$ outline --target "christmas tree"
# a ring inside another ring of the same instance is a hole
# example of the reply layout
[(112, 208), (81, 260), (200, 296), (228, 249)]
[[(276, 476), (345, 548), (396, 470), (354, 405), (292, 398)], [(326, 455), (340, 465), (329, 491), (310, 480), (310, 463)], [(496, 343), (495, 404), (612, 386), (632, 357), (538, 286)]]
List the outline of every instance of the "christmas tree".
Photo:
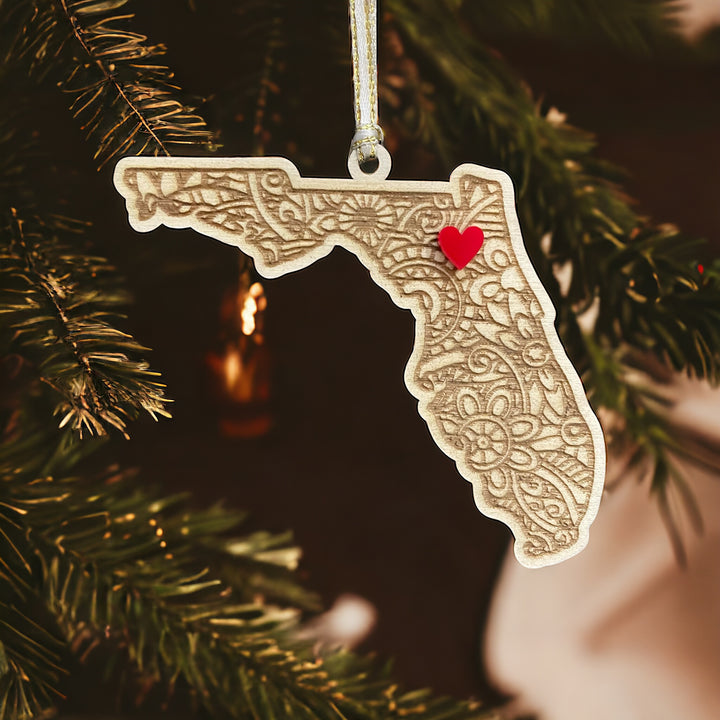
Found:
[[(1, 0), (0, 122), (2, 434), (0, 504), (0, 718), (43, 717), (62, 707), (68, 693), (75, 708), (83, 678), (100, 679), (113, 698), (105, 707), (155, 709), (220, 717), (435, 718), (492, 717), (483, 706), (398, 689), (388, 669), (374, 661), (302, 636), (303, 621), (320, 606), (296, 573), (299, 551), (289, 536), (253, 529), (242, 514), (216, 504), (200, 511), (186, 494), (156, 487), (149, 467), (136, 472), (125, 461), (124, 438), (139, 432), (163, 449), (163, 423), (150, 429), (144, 418), (169, 418), (171, 408), (160, 373), (149, 366), (142, 332), (143, 292), (155, 301), (201, 284), (229, 287), (258, 321), (262, 295), (250, 265), (235, 265), (206, 241), (169, 254), (169, 241), (133, 238), (109, 183), (113, 163), (127, 155), (250, 154), (285, 154), (311, 175), (340, 176), (349, 138), (350, 74), (345, 3), (268, 2), (142, 3), (129, 0)], [(701, 521), (689, 487), (673, 469), (672, 454), (698, 456), (703, 448), (673, 431), (649, 379), (680, 371), (717, 382), (720, 353), (720, 268), (695, 239), (640, 216), (618, 186), (621, 174), (595, 156), (593, 136), (568, 125), (559, 110), (535, 98), (495, 48), (534, 33), (607, 42), (647, 54), (659, 50), (690, 56), (673, 34), (672, 2), (428, 2), (385, 1), (381, 8), (380, 116), (397, 165), (407, 177), (445, 177), (465, 160), (503, 169), (514, 178), (524, 242), (557, 310), (557, 329), (605, 426), (610, 449), (627, 448), (636, 463), (651, 463), (653, 494), (680, 559), (683, 549), (670, 499), (678, 496), (697, 527)], [(179, 305), (189, 314), (177, 320), (187, 339), (219, 362), (263, 365), (259, 324), (216, 339), (205, 314), (222, 301), (218, 295)], [(262, 368), (234, 398), (254, 400), (252, 419), (231, 417), (221, 401), (207, 412), (224, 414), (225, 432), (242, 434), (266, 427)], [(306, 313), (322, 314), (309, 297), (297, 298)], [(135, 279), (135, 305), (118, 266)], [(279, 464), (283, 483), (293, 483), (291, 464)], [(167, 65), (180, 63), (184, 92)], [(237, 463), (253, 451), (239, 441)], [(170, 379), (170, 396), (183, 398)], [(191, 351), (186, 366), (201, 357)]]

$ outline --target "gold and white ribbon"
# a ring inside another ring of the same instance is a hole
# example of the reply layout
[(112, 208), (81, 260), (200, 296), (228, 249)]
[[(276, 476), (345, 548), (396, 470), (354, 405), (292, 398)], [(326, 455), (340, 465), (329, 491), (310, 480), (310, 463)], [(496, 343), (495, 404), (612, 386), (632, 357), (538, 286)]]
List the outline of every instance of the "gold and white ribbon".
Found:
[(356, 152), (359, 165), (378, 157), (377, 146), (382, 144), (384, 139), (383, 133), (378, 123), (377, 56), (377, 0), (349, 0), (353, 69), (354, 99), (356, 123), (356, 131), (351, 144), (350, 153)]

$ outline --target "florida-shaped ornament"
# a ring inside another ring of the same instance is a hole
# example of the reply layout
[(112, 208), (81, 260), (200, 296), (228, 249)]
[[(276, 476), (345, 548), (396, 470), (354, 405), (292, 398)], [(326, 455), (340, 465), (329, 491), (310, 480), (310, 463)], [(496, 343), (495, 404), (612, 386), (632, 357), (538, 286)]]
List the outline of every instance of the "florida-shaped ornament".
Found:
[[(483, 513), (506, 523), (515, 535), (515, 556), (525, 566), (538, 567), (563, 561), (579, 552), (588, 542), (588, 532), (599, 505), (605, 470), (605, 449), (602, 430), (589, 405), (581, 381), (563, 349), (553, 325), (555, 311), (526, 253), (515, 210), (513, 186), (507, 174), (471, 164), (456, 167), (448, 182), (387, 180), (391, 160), (381, 147), (379, 168), (372, 174), (362, 173), (353, 154), (348, 163), (351, 179), (304, 178), (286, 158), (125, 158), (118, 163), (113, 180), (126, 200), (130, 225), (142, 233), (159, 227), (188, 228), (237, 247), (254, 259), (257, 270), (268, 279), (301, 270), (340, 246), (355, 254), (397, 306), (411, 310), (416, 322), (414, 346), (405, 371), (405, 381), (438, 447), (456, 462), (460, 474), (472, 484), (476, 504)], [(348, 401), (352, 401), (353, 386), (347, 386)]]

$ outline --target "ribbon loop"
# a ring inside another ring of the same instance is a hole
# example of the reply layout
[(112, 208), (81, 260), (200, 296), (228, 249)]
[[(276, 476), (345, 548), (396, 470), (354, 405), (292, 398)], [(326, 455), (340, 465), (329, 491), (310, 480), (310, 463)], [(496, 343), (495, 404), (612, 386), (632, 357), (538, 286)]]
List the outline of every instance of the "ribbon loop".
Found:
[(356, 152), (359, 165), (377, 158), (376, 145), (383, 145), (384, 135), (378, 123), (377, 60), (377, 0), (349, 0), (353, 69), (354, 100), (356, 124), (356, 131), (351, 143), (350, 152)]

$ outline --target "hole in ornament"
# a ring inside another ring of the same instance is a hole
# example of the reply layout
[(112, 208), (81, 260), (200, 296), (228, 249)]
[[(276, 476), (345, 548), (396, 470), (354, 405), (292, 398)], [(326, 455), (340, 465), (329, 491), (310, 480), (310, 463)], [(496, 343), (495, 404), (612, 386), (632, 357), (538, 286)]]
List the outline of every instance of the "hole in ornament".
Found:
[(357, 152), (354, 150), (348, 155), (348, 169), (352, 178), (356, 180), (369, 181), (367, 180), (378, 181), (385, 180), (389, 175), (392, 163), (390, 155), (386, 148), (379, 144), (376, 148), (376, 158), (360, 163)]
[(377, 157), (364, 160), (359, 166), (362, 172), (370, 175), (376, 172), (379, 167), (379, 161)]

